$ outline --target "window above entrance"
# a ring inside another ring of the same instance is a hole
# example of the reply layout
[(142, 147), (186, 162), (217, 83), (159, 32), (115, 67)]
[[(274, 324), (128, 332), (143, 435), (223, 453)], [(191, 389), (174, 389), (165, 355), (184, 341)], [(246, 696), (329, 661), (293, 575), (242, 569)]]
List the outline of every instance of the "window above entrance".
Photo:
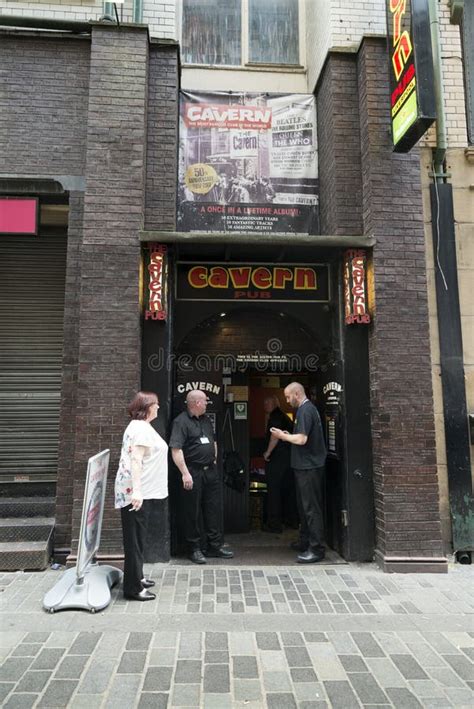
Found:
[(300, 66), (300, 47), (299, 34), (300, 0), (183, 0), (182, 47), (182, 61), (188, 64), (232, 66), (273, 65)]

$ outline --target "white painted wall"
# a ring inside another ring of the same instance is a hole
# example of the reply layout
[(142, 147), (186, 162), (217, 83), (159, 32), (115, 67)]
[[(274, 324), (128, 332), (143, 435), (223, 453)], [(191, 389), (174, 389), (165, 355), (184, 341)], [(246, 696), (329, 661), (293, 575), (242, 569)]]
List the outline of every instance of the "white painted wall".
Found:
[[(465, 96), (463, 71), (460, 27), (450, 23), (449, 0), (440, 0), (439, 5), (440, 33), (442, 60), (447, 136), (449, 148), (467, 147), (467, 130)], [(435, 145), (435, 128), (433, 127), (421, 142), (422, 145)]]
[[(308, 84), (308, 90), (313, 91), (329, 50), (357, 51), (364, 36), (386, 36), (385, 0), (306, 0), (306, 33)], [(467, 138), (465, 98), (461, 48), (460, 27), (450, 23), (449, 0), (439, 0), (440, 29), (447, 132), (449, 148), (467, 146)], [(421, 143), (430, 145), (434, 143), (434, 128)]]
[(385, 10), (385, 0), (306, 0), (306, 35), (308, 78), (308, 89), (313, 92), (329, 50), (357, 51), (363, 36), (372, 35), (380, 36), (386, 34)]
[(196, 90), (229, 91), (300, 93), (307, 93), (307, 82), (306, 71), (286, 71), (278, 72), (273, 70), (265, 71), (254, 69), (224, 69), (213, 67), (208, 69), (204, 68), (193, 68), (184, 66), (182, 70), (182, 77), (181, 84), (183, 89)]
[[(86, 21), (91, 20), (98, 21), (103, 14), (103, 0), (77, 0), (73, 3), (69, 0), (36, 0), (32, 1), (6, 0), (0, 0), (0, 14), (13, 16), (46, 17), (57, 19), (62, 19)], [(176, 39), (176, 0), (143, 0), (143, 22), (149, 24), (151, 35), (156, 37)], [(126, 22), (132, 22), (132, 0), (125, 0), (124, 5), (117, 5), (119, 16)]]

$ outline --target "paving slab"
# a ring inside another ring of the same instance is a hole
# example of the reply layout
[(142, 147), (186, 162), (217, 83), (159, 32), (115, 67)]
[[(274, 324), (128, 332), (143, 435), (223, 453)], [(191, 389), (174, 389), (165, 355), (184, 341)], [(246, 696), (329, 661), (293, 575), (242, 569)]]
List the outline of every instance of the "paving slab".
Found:
[(146, 565), (146, 573), (156, 581), (157, 602), (144, 604), (123, 601), (120, 589), (113, 589), (111, 606), (96, 615), (73, 611), (49, 614), (42, 610), (42, 597), (61, 572), (2, 574), (2, 634), (0, 678), (0, 704), (7, 707), (63, 707), (67, 709), (133, 709), (185, 707), (204, 709), (319, 709), (323, 707), (390, 707), (474, 707), (474, 605), (471, 598), (474, 576), (471, 568), (451, 565), (448, 575), (386, 575), (371, 564), (320, 565), (310, 568), (263, 566), (232, 566), (218, 562), (205, 568), (160, 564)]

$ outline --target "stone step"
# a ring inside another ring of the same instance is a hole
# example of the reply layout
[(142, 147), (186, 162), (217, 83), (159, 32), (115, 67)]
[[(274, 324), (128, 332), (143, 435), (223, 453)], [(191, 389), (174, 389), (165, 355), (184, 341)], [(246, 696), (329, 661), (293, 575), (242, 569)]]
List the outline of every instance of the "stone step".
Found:
[(47, 540), (51, 534), (54, 527), (55, 521), (54, 517), (44, 517), (36, 516), (34, 517), (8, 517), (0, 520), (0, 542), (35, 541)]
[(55, 498), (38, 496), (33, 497), (21, 496), (16, 497), (0, 497), (0, 517), (6, 518), (19, 517), (53, 516), (55, 511)]
[(52, 533), (47, 540), (22, 542), (0, 542), (0, 571), (13, 571), (22, 570), (26, 571), (35, 570), (43, 570), (48, 566), (52, 552)]

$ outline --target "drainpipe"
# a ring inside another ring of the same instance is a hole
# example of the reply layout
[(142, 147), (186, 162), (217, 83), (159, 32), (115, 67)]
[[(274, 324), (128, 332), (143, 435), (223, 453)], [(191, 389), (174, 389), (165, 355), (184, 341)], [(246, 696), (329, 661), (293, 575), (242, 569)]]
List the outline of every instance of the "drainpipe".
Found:
[(69, 31), (76, 34), (87, 33), (91, 33), (91, 25), (89, 21), (81, 21), (51, 18), (47, 17), (35, 17), (8, 15), (0, 15), (0, 27), (28, 28), (61, 31)]
[(453, 550), (459, 563), (471, 563), (474, 546), (474, 516), (472, 510), (472, 492), (470, 450), (470, 437), (468, 421), (460, 308), (453, 199), (453, 191), (444, 168), (447, 148), (439, 27), (438, 0), (429, 0), (429, 6), (435, 86), (436, 113), (436, 147), (433, 151), (433, 182), (430, 187), (431, 214), (434, 258), (442, 391), (450, 513), (451, 513)]
[(136, 23), (141, 24), (143, 21), (143, 0), (133, 0), (133, 22)]
[(436, 147), (434, 151), (434, 179), (441, 180), (445, 177), (443, 167), (446, 154), (447, 145), (445, 115), (444, 104), (444, 93), (442, 71), (440, 40), (440, 30), (438, 8), (438, 0), (429, 0), (429, 9), (431, 33), (434, 73), (434, 86), (436, 106)]

